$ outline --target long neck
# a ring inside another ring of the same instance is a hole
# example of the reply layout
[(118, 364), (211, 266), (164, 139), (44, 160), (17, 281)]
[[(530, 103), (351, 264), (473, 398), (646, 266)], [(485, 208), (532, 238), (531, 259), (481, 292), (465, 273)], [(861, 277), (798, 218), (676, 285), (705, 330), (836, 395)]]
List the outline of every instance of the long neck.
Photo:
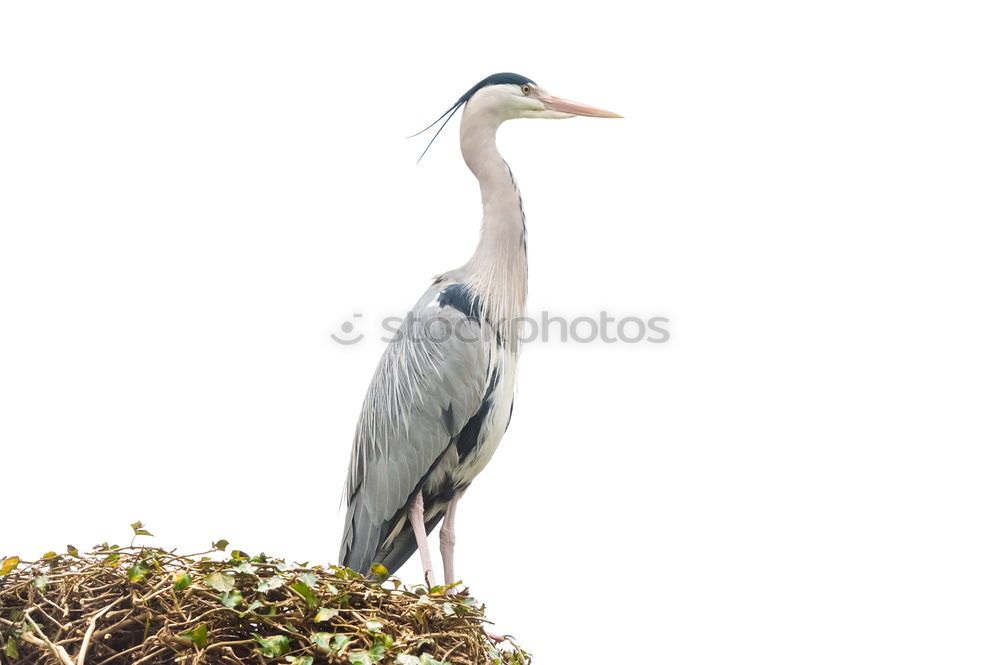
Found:
[[(527, 268), (524, 215), (519, 190), (509, 168), (496, 147), (496, 131), (499, 123), (487, 117), (466, 113), (463, 117), (461, 131), (461, 148), (466, 164), (479, 181), (482, 196), (483, 216), (480, 239), (476, 251), (465, 267), (467, 273), (466, 284), (480, 300), (489, 317), (495, 325), (503, 323), (508, 327), (517, 325), (516, 320), (523, 316), (527, 289)], [(516, 338), (516, 329), (510, 327), (511, 338)]]

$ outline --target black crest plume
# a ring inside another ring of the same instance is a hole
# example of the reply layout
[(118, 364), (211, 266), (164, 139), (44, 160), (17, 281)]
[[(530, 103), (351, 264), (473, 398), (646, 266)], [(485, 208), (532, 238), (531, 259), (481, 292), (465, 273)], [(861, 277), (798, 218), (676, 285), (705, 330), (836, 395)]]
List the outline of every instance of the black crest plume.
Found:
[(461, 96), (455, 104), (447, 110), (437, 119), (424, 129), (407, 138), (413, 138), (432, 128), (443, 119), (445, 119), (432, 138), (418, 159), (418, 164), (437, 137), (453, 116), (476, 92), (485, 87), (493, 85), (507, 84), (522, 85), (526, 84), (535, 85), (534, 81), (516, 73), (505, 72), (494, 74), (483, 79)]

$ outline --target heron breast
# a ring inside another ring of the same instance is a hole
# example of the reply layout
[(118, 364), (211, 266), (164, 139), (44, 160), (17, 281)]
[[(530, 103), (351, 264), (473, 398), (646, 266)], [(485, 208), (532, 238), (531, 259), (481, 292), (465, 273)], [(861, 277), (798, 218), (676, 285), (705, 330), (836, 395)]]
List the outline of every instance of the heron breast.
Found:
[(458, 455), (458, 462), (451, 474), (451, 481), (457, 489), (466, 486), (483, 470), (494, 454), (508, 426), (512, 413), (514, 390), (514, 370), (509, 367), (504, 371), (499, 369), (491, 383), (492, 389), (488, 393), (481, 408), (461, 432), (456, 443)]

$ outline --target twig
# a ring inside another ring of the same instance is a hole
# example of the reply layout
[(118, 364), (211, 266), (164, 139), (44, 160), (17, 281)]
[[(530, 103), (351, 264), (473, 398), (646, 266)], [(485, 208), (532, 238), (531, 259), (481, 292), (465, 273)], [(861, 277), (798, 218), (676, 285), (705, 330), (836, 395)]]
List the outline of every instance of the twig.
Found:
[(76, 665), (84, 665), (87, 652), (91, 638), (96, 627), (97, 621), (105, 615), (108, 611), (127, 598), (122, 596), (92, 616), (88, 622), (88, 626), (83, 638), (80, 649), (78, 653)]
[(209, 651), (223, 647), (228, 648), (234, 645), (249, 644), (253, 644), (257, 641), (253, 639), (247, 639), (245, 640), (238, 640), (219, 642), (215, 642), (207, 646), (205, 650)]
[[(53, 644), (30, 616), (30, 610), (24, 614), (24, 618), (29, 622), (33, 629), (42, 639), (56, 657), (65, 665), (74, 665), (74, 664), (68, 653), (63, 647)], [(27, 641), (31, 641), (28, 637), (31, 633), (23, 633), (22, 636)]]
[(143, 647), (147, 645), (143, 642), (124, 650), (116, 652), (111, 656), (100, 661), (95, 665), (105, 665), (108, 663), (136, 650), (143, 648)]
[(149, 660), (153, 657), (170, 650), (166, 647), (160, 647), (162, 648), (153, 651), (149, 654), (133, 662), (131, 665), (138, 665)]

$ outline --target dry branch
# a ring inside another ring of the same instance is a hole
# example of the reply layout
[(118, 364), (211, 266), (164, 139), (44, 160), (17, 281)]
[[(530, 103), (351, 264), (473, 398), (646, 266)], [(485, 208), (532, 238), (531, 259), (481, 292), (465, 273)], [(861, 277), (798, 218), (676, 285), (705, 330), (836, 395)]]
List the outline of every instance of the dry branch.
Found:
[(445, 588), (406, 587), (394, 579), (380, 585), (343, 568), (299, 565), (264, 556), (250, 557), (236, 550), (224, 560), (145, 547), (99, 546), (91, 553), (48, 554), (38, 561), (8, 563), (9, 572), (0, 578), (0, 665), (313, 665), (358, 663), (364, 665), (434, 665), (444, 662), (454, 665), (530, 663), (530, 656), (511, 642), (498, 650), (484, 629), (483, 607), (467, 595), (447, 595)]

